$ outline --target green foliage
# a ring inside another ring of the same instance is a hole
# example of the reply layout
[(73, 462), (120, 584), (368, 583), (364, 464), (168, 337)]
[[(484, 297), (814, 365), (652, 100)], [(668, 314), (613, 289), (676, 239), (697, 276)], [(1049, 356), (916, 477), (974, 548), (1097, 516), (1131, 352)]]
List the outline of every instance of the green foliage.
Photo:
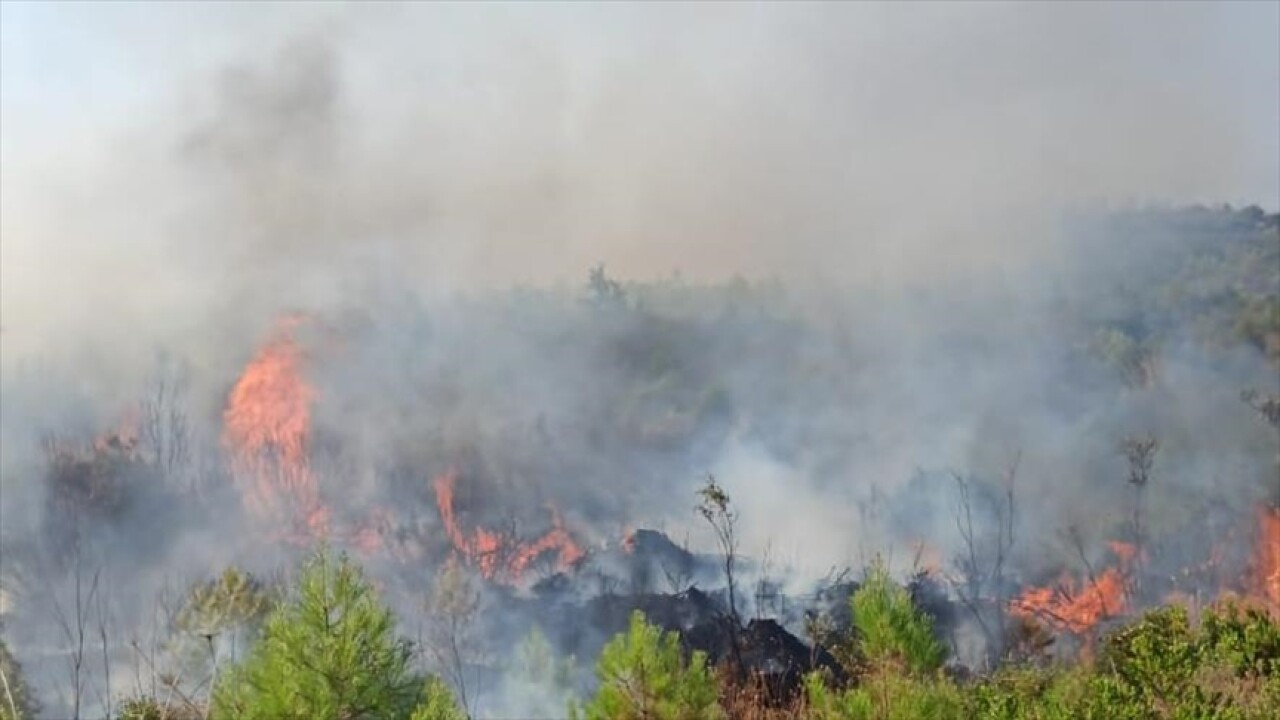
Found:
[(244, 663), (227, 671), (215, 688), (212, 706), (217, 717), (254, 719), (399, 718), (407, 716), (419, 702), (423, 681), (410, 670), (411, 649), (408, 642), (395, 636), (393, 616), (380, 602), (359, 568), (344, 555), (335, 559), (323, 548), (305, 562), (292, 597), (275, 609), (267, 620), (261, 638)]
[(191, 589), (176, 620), (178, 627), (185, 631), (198, 634), (217, 634), (231, 628), (242, 626), (256, 626), (264, 620), (271, 607), (273, 598), (269, 589), (251, 574), (230, 566), (219, 577), (197, 585)]
[(413, 710), (410, 720), (467, 720), (467, 714), (460, 708), (446, 684), (437, 678), (432, 677), (428, 680), (424, 689), (422, 702)]
[(891, 579), (883, 563), (878, 559), (869, 570), (863, 585), (855, 592), (850, 601), (858, 646), (861, 655), (873, 664), (898, 664), (915, 673), (930, 673), (941, 667), (947, 656), (946, 646), (934, 636), (932, 617), (916, 608), (908, 591)]
[(1231, 718), (1256, 719), (1276, 717), (1280, 707), (1280, 624), (1258, 611), (1229, 606), (1207, 611), (1198, 627), (1192, 625), (1184, 608), (1172, 606), (1152, 610), (1138, 620), (1106, 636), (1096, 665), (1052, 670), (1006, 668), (976, 684), (970, 694), (971, 716), (983, 720), (1066, 720), (1070, 718), (1098, 719)]
[(166, 715), (162, 706), (153, 698), (144, 696), (144, 697), (129, 698), (120, 703), (117, 713), (117, 720), (164, 720)]
[(571, 717), (592, 720), (707, 720), (724, 716), (717, 703), (717, 687), (703, 653), (695, 652), (686, 664), (676, 633), (665, 633), (659, 628), (648, 623), (639, 610), (632, 615), (629, 632), (617, 636), (606, 645), (597, 664), (598, 690), (583, 708), (570, 706)]
[(964, 697), (959, 687), (943, 677), (925, 678), (903, 674), (893, 668), (884, 668), (864, 677), (861, 685), (842, 691), (830, 689), (816, 672), (806, 678), (805, 689), (809, 707), (809, 716), (815, 720), (947, 720), (963, 716)]
[(1100, 663), (1115, 680), (1115, 688), (1108, 688), (1120, 696), (1149, 705), (1162, 698), (1169, 701), (1192, 687), (1191, 680), (1199, 664), (1202, 649), (1196, 641), (1185, 608), (1170, 606), (1151, 611), (1138, 621), (1109, 635), (1105, 641)]
[(1280, 623), (1274, 621), (1258, 608), (1244, 608), (1234, 603), (1207, 611), (1200, 623), (1200, 639), (1203, 655), (1215, 664), (1226, 667), (1239, 677), (1259, 677), (1280, 678)]
[(210, 677), (217, 658), (227, 658), (234, 662), (238, 660), (240, 652), (256, 639), (271, 608), (280, 598), (277, 590), (244, 571), (229, 566), (220, 576), (192, 585), (174, 621), (177, 632), (170, 638), (168, 648), (175, 664), (185, 677), (200, 678)]
[(39, 708), (27, 684), (23, 670), (20, 664), (10, 652), (4, 640), (0, 636), (0, 720), (25, 720), (35, 716)]
[(940, 674), (913, 674), (904, 663), (879, 663), (860, 677), (856, 686), (845, 690), (832, 689), (818, 672), (806, 677), (805, 692), (810, 717), (822, 720), (844, 720), (870, 718), (970, 718), (978, 720), (1180, 720), (1215, 718), (1246, 720), (1280, 717), (1280, 624), (1261, 611), (1230, 605), (1206, 611), (1198, 626), (1191, 622), (1185, 609), (1173, 606), (1156, 609), (1104, 638), (1096, 663), (1047, 668), (1008, 666), (968, 684), (960, 685)]

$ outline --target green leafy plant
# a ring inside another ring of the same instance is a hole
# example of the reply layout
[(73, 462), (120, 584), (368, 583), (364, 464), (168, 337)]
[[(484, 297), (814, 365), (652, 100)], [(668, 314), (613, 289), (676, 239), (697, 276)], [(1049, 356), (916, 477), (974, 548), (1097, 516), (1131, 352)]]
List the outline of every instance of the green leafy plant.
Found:
[(897, 664), (918, 675), (933, 672), (942, 666), (947, 656), (946, 646), (934, 636), (932, 617), (917, 608), (905, 587), (893, 581), (882, 561), (877, 559), (869, 569), (864, 582), (850, 599), (859, 654), (872, 664)]
[(468, 720), (468, 716), (458, 705), (452, 693), (444, 682), (438, 678), (432, 677), (427, 682), (423, 692), (423, 699), (410, 716), (410, 720)]
[(617, 636), (606, 645), (597, 664), (598, 691), (583, 707), (570, 706), (570, 717), (591, 720), (710, 720), (724, 717), (717, 703), (717, 686), (703, 654), (695, 651), (686, 663), (676, 633), (666, 633), (648, 622), (639, 610), (632, 615), (628, 632)]
[(393, 615), (379, 600), (358, 566), (343, 555), (336, 558), (323, 548), (305, 562), (291, 598), (270, 613), (260, 639), (244, 662), (225, 673), (212, 694), (215, 717), (254, 719), (401, 718), (410, 715), (423, 697), (423, 680), (411, 671), (411, 644), (395, 635)]
[(964, 697), (959, 687), (945, 678), (924, 678), (901, 673), (897, 668), (887, 667), (875, 671), (863, 678), (863, 685), (842, 691), (828, 687), (817, 672), (806, 677), (805, 689), (809, 707), (809, 716), (815, 720), (945, 720), (963, 717)]

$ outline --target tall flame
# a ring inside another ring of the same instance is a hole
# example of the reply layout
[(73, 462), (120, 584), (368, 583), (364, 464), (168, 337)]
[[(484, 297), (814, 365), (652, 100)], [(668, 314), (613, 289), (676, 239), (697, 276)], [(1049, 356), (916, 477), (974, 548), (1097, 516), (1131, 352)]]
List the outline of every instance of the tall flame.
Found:
[(1257, 510), (1258, 532), (1248, 589), (1267, 605), (1272, 612), (1280, 613), (1280, 508), (1271, 508), (1264, 506)]
[(553, 509), (553, 529), (531, 541), (524, 541), (514, 538), (505, 538), (499, 533), (476, 527), (469, 536), (459, 525), (454, 508), (454, 493), (458, 472), (451, 470), (433, 479), (433, 483), (438, 507), (448, 535), (455, 549), (487, 579), (517, 581), (536, 559), (548, 553), (556, 552), (558, 569), (567, 569), (585, 554), (565, 528), (559, 514)]
[(307, 448), (310, 432), (310, 408), (316, 394), (302, 374), (304, 355), (295, 338), (295, 332), (304, 319), (298, 315), (283, 318), (273, 333), (246, 367), (231, 391), (223, 417), (224, 423), (223, 443), (232, 454), (234, 475), (248, 509), (263, 520), (292, 524), (301, 521), (312, 533), (323, 532), (328, 523), (328, 513), (320, 501), (316, 482), (308, 463)]

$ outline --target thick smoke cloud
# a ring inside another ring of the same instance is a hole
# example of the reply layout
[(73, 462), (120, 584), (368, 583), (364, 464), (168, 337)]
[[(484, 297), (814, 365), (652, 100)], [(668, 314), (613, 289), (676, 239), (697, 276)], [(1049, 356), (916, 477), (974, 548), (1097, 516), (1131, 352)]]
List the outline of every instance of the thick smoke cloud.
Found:
[[(834, 7), (339, 7), (5, 10), (50, 35), (52, 43), (6, 35), (5, 79), (4, 288), (6, 363), (20, 352), (90, 335), (139, 348), (173, 335), (208, 337), (226, 317), (265, 316), (278, 305), (329, 302), (389, 281), (377, 273), (402, 270), (417, 291), (444, 292), (516, 282), (576, 281), (586, 267), (600, 261), (627, 277), (761, 275), (894, 286), (1041, 256), (1056, 210), (1094, 201), (1270, 201), (1277, 197), (1275, 67), (1274, 8), (1180, 5), (1163, 8), (1050, 6), (857, 6)], [(85, 92), (85, 108), (54, 99), (58, 81)], [(52, 76), (53, 88), (29, 89), (42, 73)]]

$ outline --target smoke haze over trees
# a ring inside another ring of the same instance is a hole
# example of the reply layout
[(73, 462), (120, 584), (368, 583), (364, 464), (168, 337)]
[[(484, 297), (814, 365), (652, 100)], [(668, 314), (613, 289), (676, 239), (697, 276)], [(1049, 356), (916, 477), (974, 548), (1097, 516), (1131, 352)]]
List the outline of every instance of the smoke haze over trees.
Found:
[[(1065, 655), (1110, 621), (1180, 597), (1207, 604), (1225, 592), (1280, 604), (1280, 498), (1280, 137), (1280, 12), (1274, 4), (1135, 6), (337, 6), (52, 7), (4, 5), (0, 71), (0, 615), (5, 667), (21, 665), (28, 697), (53, 713), (103, 714), (124, 696), (207, 698), (218, 674), (246, 660), (304, 556), (320, 540), (353, 554), (389, 608), (417, 671), (442, 677), (469, 713), (519, 715), (523, 703), (556, 708), (591, 686), (590, 664), (636, 609), (720, 666), (754, 663), (775, 622), (795, 639), (824, 622), (850, 627), (848, 574), (881, 558), (932, 618), (951, 663), (985, 670), (1027, 639), (1005, 623), (1033, 619)], [(733, 504), (733, 543), (695, 512), (696, 491), (710, 474)], [(548, 656), (555, 687), (533, 687), (503, 662), (518, 645)]]

